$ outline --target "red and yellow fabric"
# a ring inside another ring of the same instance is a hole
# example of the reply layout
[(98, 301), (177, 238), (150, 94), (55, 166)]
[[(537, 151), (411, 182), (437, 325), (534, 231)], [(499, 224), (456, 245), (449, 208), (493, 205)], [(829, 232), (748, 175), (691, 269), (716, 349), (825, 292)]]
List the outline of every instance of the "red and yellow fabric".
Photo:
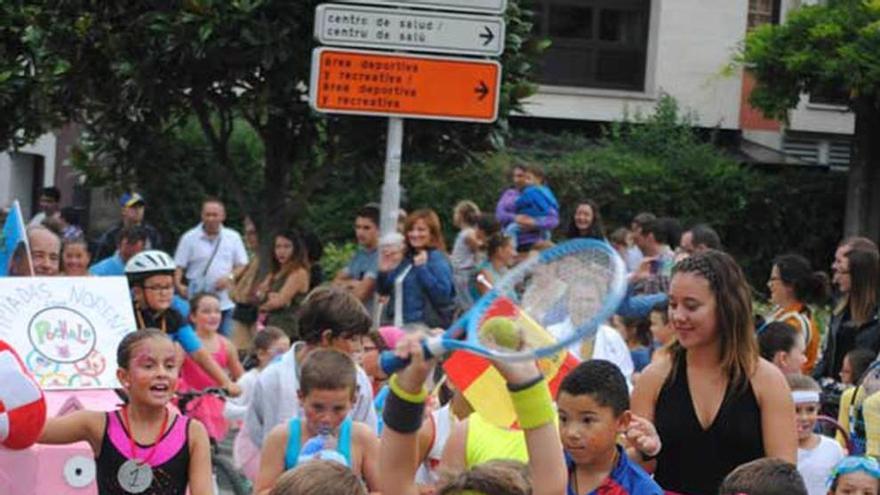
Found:
[[(445, 362), (443, 366), (450, 382), (461, 392), (471, 405), (486, 421), (504, 428), (511, 428), (517, 426), (517, 418), (504, 379), (486, 358), (462, 351), (455, 351)], [(523, 313), (509, 299), (499, 298), (486, 313), (485, 319), (497, 316), (503, 316), (513, 319), (518, 327), (527, 330), (525, 337), (532, 346), (541, 341), (544, 346), (555, 341), (553, 336)], [(551, 395), (555, 397), (561, 382), (567, 373), (579, 364), (578, 358), (564, 349), (555, 355), (537, 360), (539, 367), (546, 378)]]

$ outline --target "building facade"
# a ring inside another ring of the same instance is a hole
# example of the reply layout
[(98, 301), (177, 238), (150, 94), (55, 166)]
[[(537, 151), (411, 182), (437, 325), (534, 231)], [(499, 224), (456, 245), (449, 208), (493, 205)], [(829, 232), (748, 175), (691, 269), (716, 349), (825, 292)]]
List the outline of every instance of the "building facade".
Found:
[(675, 98), (683, 109), (693, 113), (699, 126), (732, 131), (740, 135), (742, 155), (757, 162), (845, 167), (849, 162), (854, 119), (838, 95), (804, 95), (800, 105), (790, 113), (788, 125), (766, 119), (747, 102), (754, 80), (732, 62), (749, 29), (762, 24), (783, 22), (788, 11), (810, 1), (786, 0), (534, 0), (536, 13), (535, 32), (553, 41), (540, 65), (540, 91), (524, 105), (526, 116), (550, 119), (608, 122), (639, 113), (650, 113), (660, 96), (667, 93)]

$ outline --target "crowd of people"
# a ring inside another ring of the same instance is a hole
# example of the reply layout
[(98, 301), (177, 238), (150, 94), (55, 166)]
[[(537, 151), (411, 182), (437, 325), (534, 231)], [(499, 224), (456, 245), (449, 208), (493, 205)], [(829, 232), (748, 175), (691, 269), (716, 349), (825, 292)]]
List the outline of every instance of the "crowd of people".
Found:
[[(256, 225), (246, 220), (244, 238), (224, 225), (226, 208), (218, 198), (204, 199), (200, 222), (181, 237), (172, 256), (143, 218), (144, 198), (133, 192), (121, 197), (122, 219), (92, 250), (79, 234), (69, 238), (52, 223), (59, 200), (28, 228), (33, 272), (42, 276), (127, 275), (138, 329), (124, 338), (118, 349), (119, 380), (130, 402), (111, 413), (81, 411), (48, 420), (41, 443), (89, 442), (95, 452), (101, 493), (211, 493), (210, 443), (234, 434), (234, 461), (258, 494), (612, 494), (880, 494), (880, 390), (878, 296), (880, 254), (874, 241), (858, 237), (844, 239), (833, 254), (830, 278), (796, 253), (780, 253), (767, 268), (770, 309), (757, 315), (751, 286), (711, 225), (700, 223), (683, 228), (677, 219), (644, 212), (607, 234), (599, 205), (588, 198), (568, 206), (570, 219), (560, 218), (561, 207), (539, 166), (519, 165), (512, 170), (512, 187), (503, 191), (492, 214), (465, 199), (451, 213), (457, 232), (449, 252), (438, 213), (428, 208), (402, 214), (398, 232), (379, 237), (379, 206), (368, 203), (353, 215), (357, 251), (345, 267), (324, 283), (314, 268), (321, 255), (315, 240), (297, 231), (275, 232), (268, 272), (261, 276)], [(628, 291), (614, 317), (570, 351), (578, 361), (552, 393), (536, 362), (492, 362), (504, 380), (517, 418), (515, 426), (493, 424), (443, 372), (442, 356), (424, 356), (421, 338), (448, 326), (519, 262), (559, 242), (578, 237), (610, 242), (628, 266)], [(181, 412), (169, 407), (177, 390), (200, 390), (217, 386), (229, 390), (228, 401), (206, 395)], [(383, 350), (411, 361), (404, 370), (386, 377), (378, 363)], [(821, 308), (831, 305), (828, 322)]]

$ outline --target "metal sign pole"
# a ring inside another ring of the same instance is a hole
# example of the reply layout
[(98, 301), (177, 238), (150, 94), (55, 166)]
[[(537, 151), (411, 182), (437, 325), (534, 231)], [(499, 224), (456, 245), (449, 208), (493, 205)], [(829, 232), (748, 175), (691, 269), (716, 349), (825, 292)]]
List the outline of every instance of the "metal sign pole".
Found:
[(386, 157), (384, 175), (384, 181), (382, 189), (380, 231), (380, 237), (385, 238), (388, 234), (397, 232), (397, 224), (400, 205), (400, 182), (402, 155), (402, 147), (404, 128), (404, 119), (397, 117), (389, 117), (388, 122), (386, 149)]

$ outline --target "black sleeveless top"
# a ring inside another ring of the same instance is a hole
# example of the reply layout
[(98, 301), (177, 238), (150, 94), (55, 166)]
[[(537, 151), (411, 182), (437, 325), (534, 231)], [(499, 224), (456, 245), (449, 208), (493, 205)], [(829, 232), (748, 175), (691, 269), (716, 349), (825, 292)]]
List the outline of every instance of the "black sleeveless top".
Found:
[[(180, 415), (176, 415), (167, 431), (162, 435), (150, 460), (154, 476), (151, 484), (141, 495), (186, 495), (189, 475), (189, 439), (188, 435), (189, 419)], [(118, 478), (119, 468), (129, 459), (131, 447), (129, 437), (118, 411), (106, 413), (105, 433), (102, 442), (100, 455), (96, 459), (98, 494), (103, 495), (125, 495), (129, 493), (121, 487)], [(145, 445), (137, 444), (139, 454), (143, 454), (143, 449), (152, 450), (153, 445)]]
[(687, 495), (716, 495), (724, 477), (739, 465), (764, 456), (764, 450), (760, 409), (750, 383), (744, 390), (737, 392), (728, 387), (717, 415), (707, 430), (703, 429), (696, 414), (688, 384), (686, 357), (676, 359), (674, 380), (667, 382), (660, 391), (655, 408), (655, 425), (662, 442), (662, 449), (657, 459), (655, 480), (664, 490)]

